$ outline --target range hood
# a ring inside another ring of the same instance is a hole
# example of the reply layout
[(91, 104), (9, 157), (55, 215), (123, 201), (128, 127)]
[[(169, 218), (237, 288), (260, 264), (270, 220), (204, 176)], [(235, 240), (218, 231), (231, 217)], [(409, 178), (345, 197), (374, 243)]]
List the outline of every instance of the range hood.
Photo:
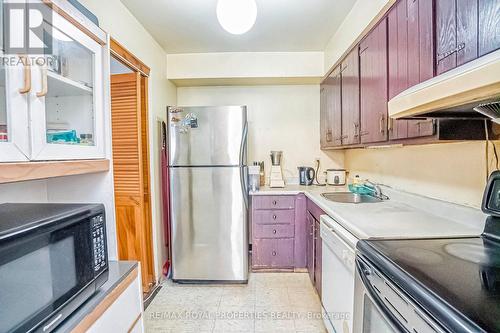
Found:
[(500, 49), (489, 54), (421, 83), (408, 89), (391, 99), (388, 103), (388, 111), (391, 118), (398, 119), (403, 118), (407, 119), (416, 118), (487, 118), (500, 123)]

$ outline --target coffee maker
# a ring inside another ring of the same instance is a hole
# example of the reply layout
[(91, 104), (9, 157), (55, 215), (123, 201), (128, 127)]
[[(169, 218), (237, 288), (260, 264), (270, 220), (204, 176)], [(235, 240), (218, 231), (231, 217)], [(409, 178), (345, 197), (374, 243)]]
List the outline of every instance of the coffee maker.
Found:
[(281, 166), (282, 151), (271, 151), (270, 158), (271, 156), (271, 164), (270, 185), (268, 185), (272, 188), (284, 188), (285, 184), (283, 178)]
[(299, 175), (299, 184), (302, 185), (312, 185), (315, 177), (315, 171), (313, 168), (309, 167), (298, 167)]

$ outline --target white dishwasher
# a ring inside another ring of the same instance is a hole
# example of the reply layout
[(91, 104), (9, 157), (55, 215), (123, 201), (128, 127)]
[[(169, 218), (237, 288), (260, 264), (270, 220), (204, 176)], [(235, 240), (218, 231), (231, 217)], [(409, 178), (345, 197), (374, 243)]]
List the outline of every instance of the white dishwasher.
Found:
[(321, 215), (320, 233), (322, 241), (322, 304), (323, 320), (329, 333), (351, 333), (353, 320), (354, 285), (355, 259), (355, 247), (358, 240), (344, 228), (327, 215)]

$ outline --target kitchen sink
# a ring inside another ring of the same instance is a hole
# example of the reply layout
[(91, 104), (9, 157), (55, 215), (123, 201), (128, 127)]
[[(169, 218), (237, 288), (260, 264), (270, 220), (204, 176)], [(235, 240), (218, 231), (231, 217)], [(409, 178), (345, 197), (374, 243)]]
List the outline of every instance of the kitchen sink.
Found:
[(358, 194), (350, 192), (331, 192), (327, 193), (322, 193), (321, 196), (328, 200), (335, 202), (346, 203), (352, 203), (356, 204), (361, 203), (371, 203), (382, 202), (383, 200), (379, 198), (370, 195)]

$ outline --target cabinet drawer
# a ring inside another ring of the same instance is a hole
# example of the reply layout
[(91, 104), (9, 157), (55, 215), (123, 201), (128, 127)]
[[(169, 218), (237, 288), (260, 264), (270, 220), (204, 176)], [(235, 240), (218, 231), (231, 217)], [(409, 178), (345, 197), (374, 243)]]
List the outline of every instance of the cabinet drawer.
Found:
[(295, 202), (295, 196), (254, 196), (252, 201), (253, 205), (253, 208), (258, 210), (261, 209), (293, 209)]
[(252, 257), (253, 267), (258, 268), (289, 268), (294, 266), (294, 238), (289, 239), (255, 239), (252, 248)]
[[(139, 274), (134, 280), (112, 304), (105, 311), (92, 325), (86, 332), (88, 333), (111, 332), (130, 332), (137, 323), (134, 321), (141, 315), (143, 310), (142, 307), (141, 278)], [(141, 326), (134, 329), (140, 333), (142, 330), (142, 323)]]
[(293, 224), (295, 217), (295, 211), (291, 209), (289, 210), (255, 210), (253, 213), (253, 224)]
[(294, 238), (294, 232), (295, 226), (292, 224), (284, 224), (268, 225), (270, 224), (264, 225), (256, 224), (253, 229), (253, 234), (254, 238)]

